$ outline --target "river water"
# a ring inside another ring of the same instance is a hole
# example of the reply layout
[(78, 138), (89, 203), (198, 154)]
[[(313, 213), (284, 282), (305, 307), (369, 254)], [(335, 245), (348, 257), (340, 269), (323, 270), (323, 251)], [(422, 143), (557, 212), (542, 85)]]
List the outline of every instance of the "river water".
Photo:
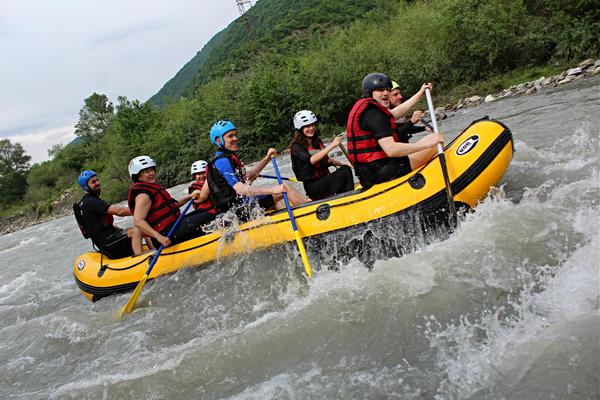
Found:
[[(600, 232), (599, 143), (600, 125), (600, 78), (594, 78), (527, 96), (506, 99), (461, 111), (439, 124), (451, 139), (473, 120), (488, 115), (505, 123), (514, 134), (516, 154), (497, 190), (465, 218), (449, 239), (436, 241), (402, 257), (376, 261), (371, 273), (356, 259), (337, 271), (322, 269), (306, 284), (292, 244), (199, 268), (190, 268), (146, 284), (135, 311), (120, 320), (116, 313), (131, 295), (113, 296), (91, 304), (79, 293), (72, 277), (72, 261), (91, 246), (79, 234), (72, 215), (0, 237), (0, 399), (12, 399), (454, 399), (599, 399), (600, 333)], [(289, 162), (282, 162), (283, 172), (290, 174)], [(181, 195), (185, 185), (172, 190)]]

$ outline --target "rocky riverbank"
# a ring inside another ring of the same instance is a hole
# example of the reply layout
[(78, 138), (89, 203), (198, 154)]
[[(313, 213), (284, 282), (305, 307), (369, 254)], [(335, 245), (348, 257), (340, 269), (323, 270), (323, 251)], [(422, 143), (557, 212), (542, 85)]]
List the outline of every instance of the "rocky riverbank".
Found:
[(72, 204), (81, 197), (81, 193), (78, 193), (75, 187), (72, 187), (67, 189), (56, 199), (51, 203), (51, 212), (46, 214), (40, 215), (34, 211), (26, 214), (7, 217), (0, 219), (0, 235), (2, 235), (55, 219), (72, 214)]
[(518, 84), (494, 94), (480, 95), (475, 95), (465, 98), (454, 104), (449, 104), (443, 107), (436, 109), (436, 115), (438, 115), (438, 119), (442, 119), (446, 117), (446, 113), (450, 112), (454, 112), (464, 108), (473, 107), (485, 102), (490, 102), (509, 97), (521, 95), (530, 95), (547, 88), (555, 87), (574, 82), (580, 79), (598, 75), (600, 74), (600, 59), (587, 59), (575, 66), (566, 70), (559, 74), (548, 77), (541, 77), (535, 80)]
[[(464, 108), (476, 106), (484, 102), (496, 101), (504, 98), (522, 95), (529, 95), (548, 88), (555, 87), (600, 74), (600, 60), (588, 59), (556, 75), (548, 77), (541, 77), (533, 81), (518, 84), (494, 94), (480, 95), (475, 95), (465, 98), (454, 104), (449, 104), (436, 110), (437, 119), (445, 119), (448, 113), (457, 111)], [(0, 235), (16, 231), (27, 227), (72, 214), (72, 203), (78, 200), (82, 194), (74, 186), (68, 189), (51, 204), (51, 212), (40, 216), (33, 212), (28, 214), (8, 217), (0, 219)]]

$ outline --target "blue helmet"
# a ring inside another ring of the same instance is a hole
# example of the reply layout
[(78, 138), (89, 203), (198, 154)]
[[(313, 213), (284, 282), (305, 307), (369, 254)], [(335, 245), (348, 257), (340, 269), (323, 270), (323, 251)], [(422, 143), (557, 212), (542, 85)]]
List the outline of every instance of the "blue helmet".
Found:
[(220, 120), (213, 125), (210, 131), (210, 138), (211, 142), (219, 147), (223, 146), (216, 142), (216, 138), (220, 138), (223, 144), (223, 135), (228, 132), (236, 129), (232, 122), (225, 120)]
[(90, 170), (86, 170), (82, 172), (81, 173), (77, 179), (77, 182), (82, 189), (87, 192), (91, 189), (89, 187), (87, 184), (88, 180), (92, 177), (97, 175), (94, 171)]

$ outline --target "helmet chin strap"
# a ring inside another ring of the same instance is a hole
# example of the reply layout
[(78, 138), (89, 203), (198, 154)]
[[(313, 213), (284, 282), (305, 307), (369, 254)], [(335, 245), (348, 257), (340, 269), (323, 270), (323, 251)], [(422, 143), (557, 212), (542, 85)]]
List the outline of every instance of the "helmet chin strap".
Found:
[(218, 149), (220, 150), (218, 151), (221, 151), (225, 153), (232, 154), (236, 154), (236, 152), (225, 148), (222, 144)]

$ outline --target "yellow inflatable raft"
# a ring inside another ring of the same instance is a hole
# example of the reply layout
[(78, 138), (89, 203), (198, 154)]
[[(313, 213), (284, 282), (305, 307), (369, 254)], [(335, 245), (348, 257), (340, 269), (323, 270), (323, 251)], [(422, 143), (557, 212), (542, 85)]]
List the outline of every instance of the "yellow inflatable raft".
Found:
[[(411, 250), (410, 238), (417, 236), (425, 238), (438, 228), (448, 233), (449, 229), (446, 191), (439, 159), (437, 156), (423, 167), (395, 180), (374, 186), (366, 191), (357, 190), (344, 194), (294, 207), (293, 211), (300, 234), (304, 238), (309, 258), (317, 257), (324, 246), (334, 244), (336, 252), (344, 253), (340, 247), (346, 246), (349, 256), (357, 256), (367, 261), (384, 256), (404, 253)], [(444, 149), (450, 179), (457, 207), (467, 209), (475, 206), (501, 178), (511, 161), (514, 150), (511, 131), (500, 122), (486, 118), (474, 122)], [(148, 279), (176, 271), (185, 266), (198, 266), (246, 252), (294, 241), (294, 235), (287, 212), (283, 210), (240, 225), (238, 229), (214, 232), (164, 249)], [(80, 255), (75, 261), (73, 268), (76, 283), (86, 298), (93, 301), (112, 294), (133, 290), (146, 271), (152, 253), (119, 259), (109, 259), (96, 251)], [(377, 240), (377, 229), (392, 229), (396, 241), (384, 251), (374, 255), (369, 253), (373, 247), (348, 243), (350, 236), (355, 237), (366, 232), (365, 241), (369, 238)]]

